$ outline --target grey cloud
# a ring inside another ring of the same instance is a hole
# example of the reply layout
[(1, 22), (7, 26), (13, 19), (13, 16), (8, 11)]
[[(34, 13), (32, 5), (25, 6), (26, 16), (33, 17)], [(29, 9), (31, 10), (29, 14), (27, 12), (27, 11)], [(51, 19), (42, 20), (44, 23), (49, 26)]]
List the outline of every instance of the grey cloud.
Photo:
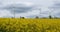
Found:
[(55, 9), (60, 8), (60, 1), (55, 1), (53, 5), (52, 4), (51, 8), (57, 8)]
[(42, 17), (48, 17), (49, 15), (49, 11), (45, 11), (43, 12), (42, 12), (38, 15), (34, 15), (28, 16), (26, 17), (32, 18), (37, 17), (35, 16)]
[(54, 5), (60, 7), (60, 3), (58, 3), (56, 4)]
[(52, 7), (53, 8), (57, 8), (55, 9), (60, 8), (60, 2), (55, 2)]
[(60, 9), (60, 3), (55, 3), (52, 8), (59, 9)]
[(60, 17), (60, 13), (58, 13), (56, 14), (52, 15), (55, 17)]
[(49, 8), (54, 10), (52, 10), (53, 12), (53, 16), (58, 17), (60, 17), (60, 2), (56, 2), (53, 4), (54, 5)]
[(22, 13), (27, 12), (31, 10), (32, 10), (33, 7), (31, 6), (27, 6), (24, 4), (10, 4), (12, 5), (8, 5), (6, 6), (1, 8), (1, 9), (5, 9), (10, 11), (12, 14), (15, 10), (15, 13)]

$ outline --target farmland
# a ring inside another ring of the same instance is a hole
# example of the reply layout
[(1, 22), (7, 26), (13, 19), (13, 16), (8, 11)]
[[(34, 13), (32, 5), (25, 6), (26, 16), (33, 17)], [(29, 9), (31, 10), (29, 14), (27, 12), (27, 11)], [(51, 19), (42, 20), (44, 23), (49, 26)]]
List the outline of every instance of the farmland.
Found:
[(14, 18), (0, 18), (0, 32), (60, 32), (60, 19), (26, 19)]

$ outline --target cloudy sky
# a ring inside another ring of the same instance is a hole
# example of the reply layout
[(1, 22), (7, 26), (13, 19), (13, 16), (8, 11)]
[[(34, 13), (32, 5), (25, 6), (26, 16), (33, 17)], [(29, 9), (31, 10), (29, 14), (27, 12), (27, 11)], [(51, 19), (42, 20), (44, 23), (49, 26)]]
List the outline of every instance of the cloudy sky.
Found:
[(54, 17), (60, 17), (60, 0), (0, 0), (0, 17), (14, 17), (14, 11), (15, 13), (15, 17), (21, 17), (19, 16), (25, 17), (29, 17), (27, 18), (32, 17), (37, 17), (35, 16), (44, 17), (49, 17), (47, 16), (52, 15)]

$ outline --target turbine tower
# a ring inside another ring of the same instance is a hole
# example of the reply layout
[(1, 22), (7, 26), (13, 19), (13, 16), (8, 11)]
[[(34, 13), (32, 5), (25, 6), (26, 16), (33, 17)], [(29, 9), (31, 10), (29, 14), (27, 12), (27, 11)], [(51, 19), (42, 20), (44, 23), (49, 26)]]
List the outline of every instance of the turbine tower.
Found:
[(39, 10), (40, 12), (40, 16), (41, 14), (41, 8)]
[(15, 9), (14, 8), (16, 7), (13, 7), (14, 12), (13, 13), (15, 19)]

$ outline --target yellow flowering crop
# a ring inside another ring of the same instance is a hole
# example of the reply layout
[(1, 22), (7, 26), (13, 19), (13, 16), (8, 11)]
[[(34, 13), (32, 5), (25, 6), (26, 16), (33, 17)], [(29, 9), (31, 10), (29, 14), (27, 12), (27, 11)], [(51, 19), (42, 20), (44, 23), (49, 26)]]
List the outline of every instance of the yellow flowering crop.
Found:
[(24, 19), (14, 18), (16, 19), (12, 18), (14, 19), (10, 18), (0, 18), (0, 32), (60, 32), (60, 19)]

